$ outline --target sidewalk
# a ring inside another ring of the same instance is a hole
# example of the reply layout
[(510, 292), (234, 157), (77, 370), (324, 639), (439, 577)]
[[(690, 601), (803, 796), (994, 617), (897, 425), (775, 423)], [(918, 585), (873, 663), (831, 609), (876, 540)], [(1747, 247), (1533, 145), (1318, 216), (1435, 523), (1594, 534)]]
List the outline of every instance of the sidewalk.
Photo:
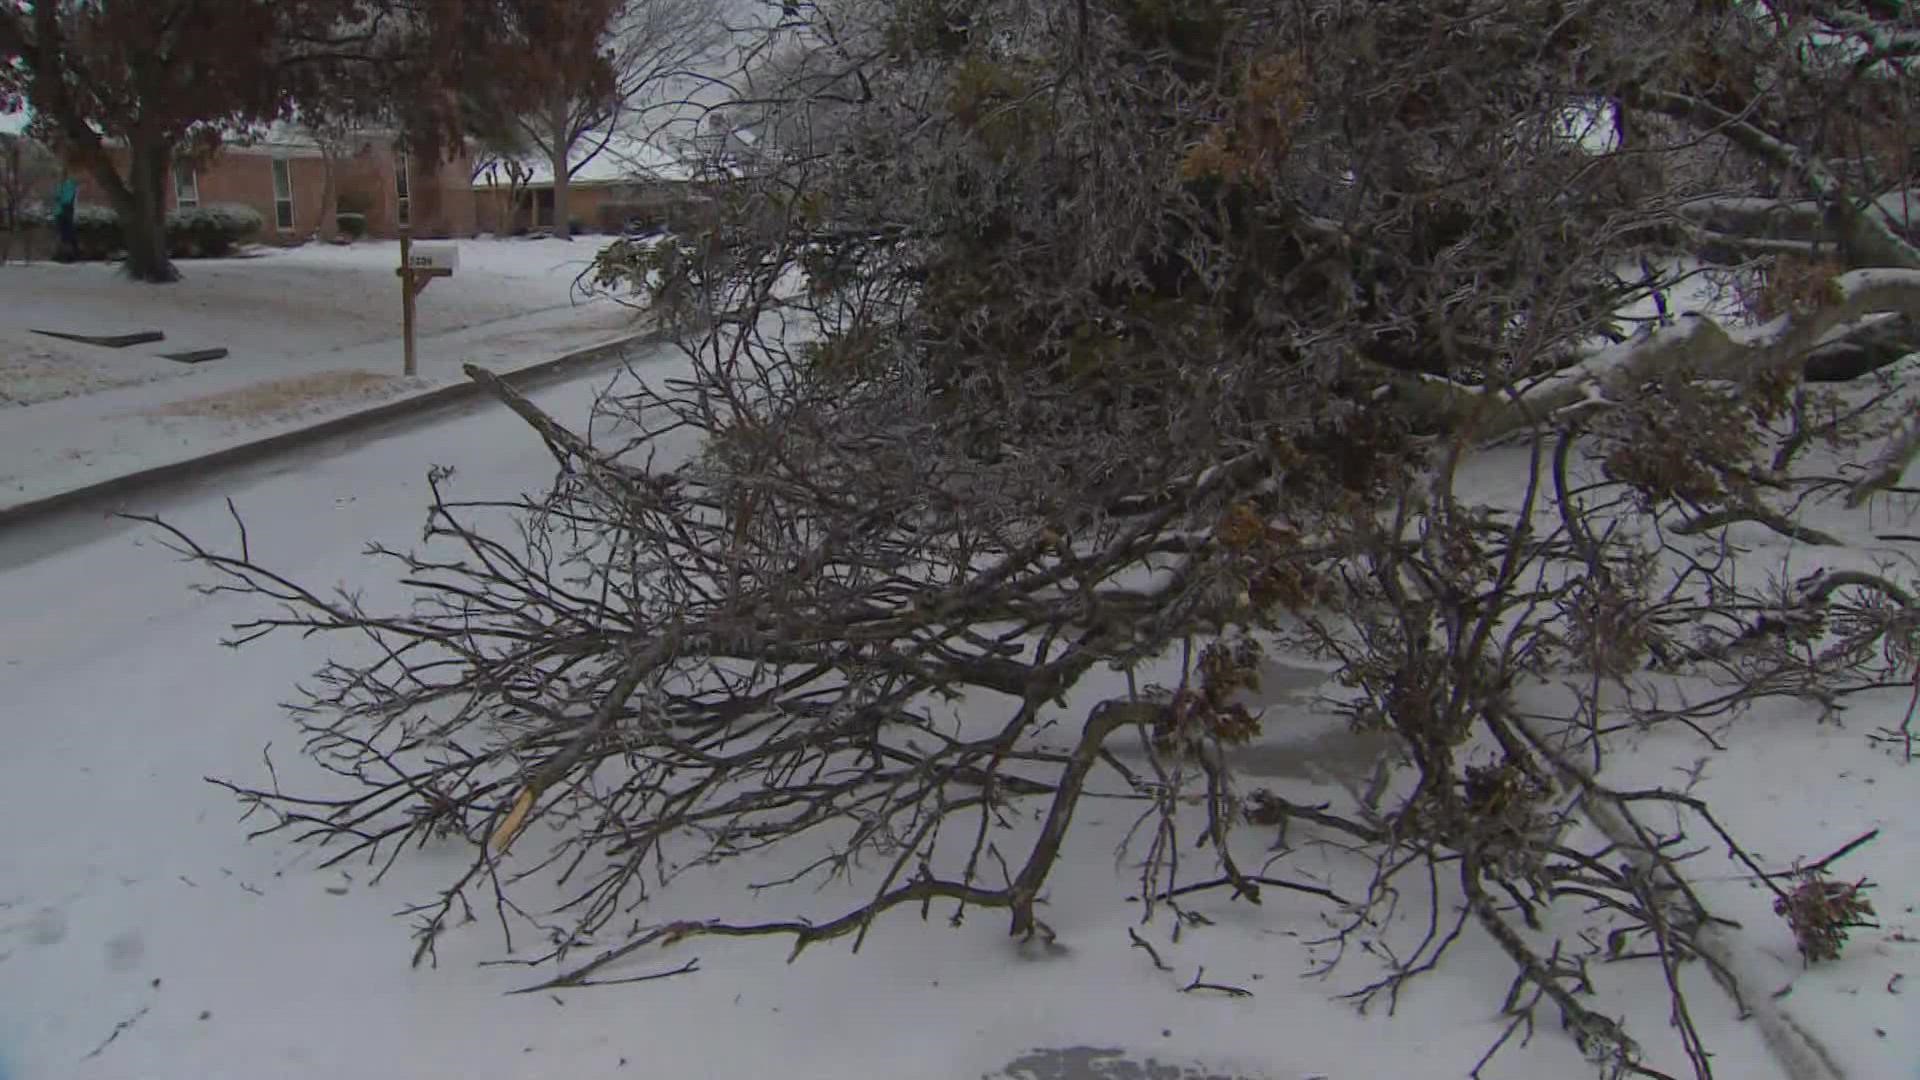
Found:
[(370, 411), (390, 415), (396, 405), (437, 400), (446, 388), (467, 383), (460, 366), (468, 362), (505, 374), (548, 365), (578, 353), (596, 353), (643, 336), (631, 311), (609, 303), (590, 310), (542, 311), (419, 341), (419, 375), (402, 378), (398, 341), (341, 352), (304, 374), (265, 377), (241, 367), (195, 374), (196, 378), (142, 384), (0, 411), (0, 518), (27, 505), (134, 474), (186, 463)]
[[(437, 284), (422, 296), (417, 376), (403, 376), (396, 285), (384, 251), (306, 250), (252, 259), (187, 264), (189, 284), (139, 287), (113, 278), (106, 267), (64, 267), (0, 275), (0, 523), (62, 496), (212, 457), (228, 461), (239, 448), (288, 445), (290, 436), (372, 413), (384, 416), (439, 401), (467, 382), (460, 368), (470, 362), (505, 375), (539, 368), (581, 353), (599, 353), (643, 335), (634, 310), (605, 299), (576, 303), (567, 293), (573, 271), (533, 245), (462, 243), (475, 248), (475, 273)], [(161, 329), (165, 342), (114, 349), (44, 337), (39, 329), (105, 334)], [(229, 357), (194, 365), (176, 363), (160, 353), (213, 346), (229, 348)]]

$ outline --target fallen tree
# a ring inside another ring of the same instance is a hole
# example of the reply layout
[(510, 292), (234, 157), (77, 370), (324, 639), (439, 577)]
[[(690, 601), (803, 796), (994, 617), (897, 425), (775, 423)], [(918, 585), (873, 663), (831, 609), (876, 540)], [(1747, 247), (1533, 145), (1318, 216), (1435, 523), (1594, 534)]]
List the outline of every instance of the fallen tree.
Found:
[[(555, 485), (517, 506), (457, 502), (438, 471), (422, 547), (390, 552), (417, 602), (392, 614), (304, 588), (253, 558), (170, 534), (226, 590), (274, 601), (236, 640), (286, 629), (370, 637), (378, 655), (329, 665), (297, 716), (312, 756), (349, 782), (319, 796), (224, 780), (278, 830), (384, 862), (438, 835), (472, 843), (467, 870), (418, 910), (420, 961), (478, 891), (554, 935), (555, 985), (590, 985), (653, 947), (706, 934), (856, 942), (889, 910), (1003, 911), (1015, 936), (1052, 937), (1038, 904), (1092, 784), (1112, 784), (1145, 807), (1131, 850), (1147, 918), (1210, 891), (1255, 904), (1287, 892), (1327, 906), (1338, 943), (1378, 940), (1407, 895), (1424, 895), (1429, 919), (1354, 996), (1390, 1001), (1467, 933), (1485, 933), (1515, 964), (1503, 1045), (1545, 1004), (1604, 1075), (1713, 1075), (1677, 972), (1699, 960), (1745, 1001), (1722, 922), (1689, 879), (1680, 836), (1701, 830), (1776, 897), (1812, 960), (1827, 956), (1861, 909), (1803, 902), (1829, 893), (1818, 864), (1791, 888), (1685, 789), (1609, 787), (1608, 753), (1618, 731), (1681, 727), (1709, 746), (1754, 702), (1783, 695), (1831, 711), (1849, 694), (1916, 677), (1914, 586), (1892, 574), (1846, 569), (1774, 589), (1736, 572), (1734, 529), (1841, 543), (1805, 517), (1901, 496), (1917, 432), (1899, 353), (1920, 293), (1908, 224), (1874, 208), (1913, 183), (1906, 69), (1895, 61), (1912, 19), (1871, 5), (1490, 4), (1057, 2), (867, 4), (785, 5), (769, 34), (792, 92), (757, 70), (742, 110), (778, 133), (715, 227), (654, 244), (616, 243), (598, 261), (599, 284), (643, 297), (683, 333), (688, 369), (603, 402), (635, 435), (597, 446), (474, 368), (554, 453)], [(1308, 653), (1335, 665), (1352, 722), (1393, 737), (1375, 783), (1336, 806), (1243, 787), (1232, 761), (1263, 725), (1242, 696), (1266, 651)], [(799, 879), (859, 879), (871, 899), (828, 919), (618, 926), (634, 904), (680, 872), (774, 846), (819, 852)], [(1596, 964), (1622, 956), (1567, 929), (1586, 918), (1658, 966), (1673, 995), (1674, 1042), (1657, 1053), (1589, 1003)], [(1358, 892), (1307, 880), (1261, 852), (1275, 829), (1365, 855)], [(1869, 339), (1882, 356), (1840, 385), (1807, 381), (1836, 345)], [(1790, 1023), (1766, 1029), (1796, 1077), (1832, 1068)], [(1506, 490), (1463, 487), (1493, 439), (1515, 444)], [(555, 914), (518, 908), (515, 883), (533, 876), (567, 890)], [(1689, 276), (1722, 280), (1735, 297), (1669, 311)], [(656, 468), (650, 451), (692, 432), (699, 455)], [(1146, 772), (1110, 753), (1119, 736), (1150, 747)], [(1678, 677), (1716, 688), (1672, 702)], [(1126, 693), (1095, 692), (1100, 672), (1118, 672)]]

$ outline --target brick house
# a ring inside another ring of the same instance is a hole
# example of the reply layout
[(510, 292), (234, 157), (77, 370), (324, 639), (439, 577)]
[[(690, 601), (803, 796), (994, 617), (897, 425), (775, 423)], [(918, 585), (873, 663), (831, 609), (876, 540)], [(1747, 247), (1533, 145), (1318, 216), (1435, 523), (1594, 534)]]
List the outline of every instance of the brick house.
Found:
[[(244, 204), (258, 211), (264, 224), (258, 243), (298, 244), (312, 238), (320, 229), (329, 160), (317, 141), (297, 127), (275, 124), (252, 138), (227, 144), (208, 161), (178, 163), (166, 198), (167, 209), (216, 204)], [(353, 134), (333, 157), (338, 211), (364, 213), (371, 237), (393, 238), (403, 224), (422, 237), (465, 237), (476, 233), (476, 198), (471, 182), (471, 164), (464, 154), (449, 161), (430, 162), (413, 159), (397, 148), (394, 132), (368, 130)], [(81, 202), (108, 206), (109, 200), (94, 178), (83, 170), (75, 173)], [(0, 128), (25, 128), (25, 117), (10, 113)]]
[[(418, 236), (472, 236), (475, 231), (475, 202), (468, 181), (470, 167), (464, 155), (450, 161), (432, 162), (411, 158), (397, 147), (391, 132), (360, 132), (351, 136), (330, 162), (317, 141), (295, 129), (277, 126), (257, 140), (225, 146), (208, 162), (177, 164), (168, 198), (168, 208), (235, 202), (253, 207), (267, 224), (259, 238), (262, 242), (297, 243), (313, 237), (320, 229), (328, 168), (335, 170), (337, 210), (364, 214), (370, 236), (392, 238), (406, 225)], [(82, 198), (89, 197), (84, 180)]]

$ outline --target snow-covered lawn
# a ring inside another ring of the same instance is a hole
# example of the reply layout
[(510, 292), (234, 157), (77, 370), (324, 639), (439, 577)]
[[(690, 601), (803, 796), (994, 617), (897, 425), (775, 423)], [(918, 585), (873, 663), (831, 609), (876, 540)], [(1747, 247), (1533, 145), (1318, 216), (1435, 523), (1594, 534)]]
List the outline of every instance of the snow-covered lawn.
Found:
[[(501, 371), (540, 362), (634, 332), (633, 311), (609, 301), (581, 296), (574, 282), (605, 240), (458, 240), (461, 262), (456, 276), (434, 282), (418, 302), (420, 373), (403, 380), (396, 242), (371, 241), (345, 247), (311, 244), (295, 249), (256, 248), (241, 258), (182, 262), (183, 282), (159, 287), (128, 282), (110, 265), (11, 264), (0, 267), (0, 507), (230, 446), (383, 400), (456, 381), (466, 361)], [(38, 329), (100, 336), (160, 330), (162, 342), (115, 349), (45, 337)], [(226, 358), (189, 366), (160, 354), (215, 347), (231, 351)]]
[[(1380, 962), (1355, 949), (1329, 979), (1301, 977), (1328, 956), (1329, 904), (1274, 888), (1259, 909), (1207, 892), (1186, 905), (1208, 923), (1138, 926), (1132, 872), (1114, 853), (1140, 805), (1102, 795), (1082, 810), (1044, 908), (1063, 949), (1023, 950), (1008, 939), (1002, 913), (976, 912), (957, 928), (939, 903), (925, 925), (906, 910), (882, 919), (860, 956), (826, 943), (788, 964), (784, 940), (698, 941), (637, 956), (610, 975), (643, 975), (698, 961), (693, 973), (620, 987), (507, 996), (553, 971), (481, 964), (508, 955), (491, 908), (438, 942), (439, 969), (411, 969), (408, 904), (429, 898), (469, 857), (458, 841), (409, 855), (378, 885), (364, 864), (323, 871), (281, 836), (245, 845), (236, 802), (202, 776), (268, 783), (263, 746), (289, 790), (318, 787), (277, 708), (329, 647), (289, 636), (230, 653), (216, 643), (229, 622), (262, 613), (258, 599), (190, 595), (199, 575), (135, 530), (0, 573), (0, 792), (0, 1075), (8, 1079), (260, 1080), (602, 1077), (973, 1080), (1042, 1048), (1119, 1048), (1133, 1058), (1263, 1080), (1463, 1077), (1507, 1023), (1496, 1011), (1512, 966), (1474, 930), (1437, 971), (1411, 984), (1393, 1017), (1332, 1000), (1378, 975)], [(1781, 706), (1743, 717), (1714, 754), (1680, 730), (1658, 730), (1616, 761), (1618, 783), (1658, 782), (1704, 758), (1697, 789), (1765, 860), (1827, 853), (1872, 827), (1881, 833), (1837, 868), (1875, 880), (1880, 927), (1858, 931), (1842, 961), (1804, 972), (1764, 890), (1711, 849), (1692, 865), (1717, 905), (1743, 922), (1736, 936), (1750, 979), (1828, 1047), (1851, 1080), (1911, 1078), (1920, 1068), (1911, 980), (1920, 978), (1920, 826), (1912, 813), (1915, 772), (1866, 738), (1905, 711), (1907, 690), (1852, 701), (1844, 727)], [(233, 493), (255, 557), (310, 585), (365, 586), (369, 609), (395, 608), (402, 594), (361, 554), (365, 540), (417, 543), (429, 464), (455, 466), (454, 495), (479, 500), (543, 488), (554, 468), (539, 440), (503, 409), (386, 439)], [(1272, 673), (1265, 734), (1240, 763), (1250, 783), (1273, 783), (1298, 802), (1339, 797), (1345, 765), (1365, 766), (1369, 753), (1314, 704), (1315, 675), (1297, 666)], [(752, 892), (747, 883), (788, 874), (811, 853), (788, 851), (685, 877), (635, 917), (648, 924), (703, 915), (755, 920), (838, 913), (859, 900), (850, 890)], [(1779, 1078), (1753, 1023), (1742, 1023), (1696, 962), (1684, 968), (1695, 1018), (1727, 1080)], [(1599, 964), (1594, 1010), (1618, 1017), (1671, 1066), (1666, 995), (1657, 964)], [(1551, 1080), (1593, 1075), (1546, 1013), (1533, 1040), (1508, 1046), (1482, 1075), (1491, 1080)], [(225, 504), (218, 498), (155, 509), (202, 540), (233, 536)], [(1358, 864), (1329, 849), (1296, 850), (1280, 873), (1349, 878)], [(535, 400), (562, 419), (580, 424), (595, 386), (584, 382), (544, 390)], [(1486, 454), (1473, 488), (1512, 486), (1523, 454)], [(1782, 567), (1791, 547), (1765, 534), (1751, 537), (1756, 572)], [(1411, 897), (1396, 932), (1417, 934), (1425, 915)], [(1182, 992), (1204, 969), (1206, 981), (1252, 993)], [(1128, 932), (1137, 931), (1171, 970), (1159, 970)], [(547, 943), (519, 937), (516, 956), (537, 955)], [(664, 349), (642, 372), (671, 373)], [(664, 446), (662, 465), (691, 448)]]

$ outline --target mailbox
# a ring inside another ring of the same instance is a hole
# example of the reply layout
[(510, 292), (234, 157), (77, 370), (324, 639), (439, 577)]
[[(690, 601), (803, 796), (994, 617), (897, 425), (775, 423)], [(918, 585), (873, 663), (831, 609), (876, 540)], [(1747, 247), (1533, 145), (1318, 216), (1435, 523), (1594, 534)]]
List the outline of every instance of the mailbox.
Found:
[(394, 271), (401, 283), (404, 354), (404, 373), (410, 377), (417, 374), (417, 356), (415, 331), (417, 295), (435, 279), (452, 276), (458, 263), (458, 247), (452, 243), (414, 244), (404, 227), (401, 236), (401, 265)]
[(411, 245), (406, 260), (406, 269), (440, 271), (450, 273), (458, 267), (458, 245), (449, 243), (442, 244), (416, 243)]

